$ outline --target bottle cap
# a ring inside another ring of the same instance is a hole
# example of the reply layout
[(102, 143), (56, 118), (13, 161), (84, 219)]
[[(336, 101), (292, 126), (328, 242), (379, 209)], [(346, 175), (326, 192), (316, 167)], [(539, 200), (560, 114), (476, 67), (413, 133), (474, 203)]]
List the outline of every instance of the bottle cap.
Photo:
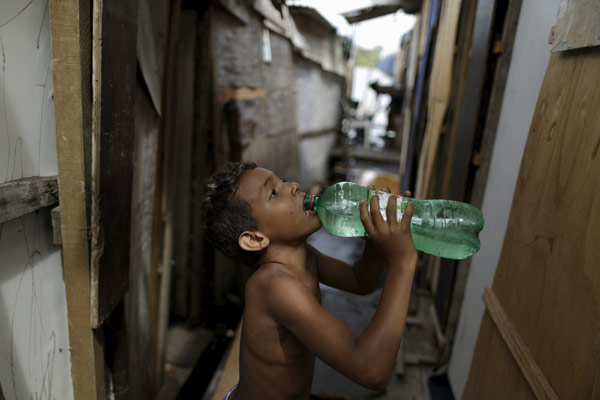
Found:
[(304, 210), (314, 210), (314, 206), (316, 205), (315, 200), (316, 195), (307, 195), (304, 200)]

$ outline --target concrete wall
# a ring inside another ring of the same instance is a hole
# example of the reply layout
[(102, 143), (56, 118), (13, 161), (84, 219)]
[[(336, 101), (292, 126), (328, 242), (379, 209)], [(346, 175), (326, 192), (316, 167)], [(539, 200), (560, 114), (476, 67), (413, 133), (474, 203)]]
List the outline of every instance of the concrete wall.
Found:
[[(268, 29), (268, 42), (265, 42), (265, 29), (262, 16), (251, 9), (245, 24), (223, 10), (215, 10), (216, 83), (217, 89), (246, 87), (265, 91), (262, 97), (233, 100), (240, 116), (239, 131), (243, 159), (253, 161), (274, 171), (285, 179), (299, 181), (304, 188), (313, 182), (325, 179), (327, 175), (327, 160), (329, 152), (335, 141), (340, 118), (341, 100), (344, 83), (343, 73), (345, 66), (342, 55), (341, 40), (332, 28), (307, 16), (294, 14), (294, 23), (297, 28), (296, 37), (302, 37), (303, 47), (301, 51), (295, 49), (290, 38)], [(270, 49), (271, 58), (266, 61), (263, 57), (263, 45)], [(222, 128), (227, 129), (225, 117)]]
[[(242, 159), (253, 161), (261, 166), (272, 170), (285, 179), (298, 180), (297, 142), (296, 129), (296, 92), (294, 76), (292, 45), (289, 39), (269, 31), (269, 41), (271, 52), (271, 61), (263, 61), (263, 27), (261, 15), (252, 11), (247, 24), (243, 24), (225, 11), (216, 9), (214, 15), (216, 82), (217, 88), (233, 88), (244, 87), (261, 90), (265, 90), (265, 96), (241, 100), (235, 100), (241, 116), (240, 126), (240, 140), (243, 146)], [(222, 136), (226, 134), (226, 120), (222, 125)], [(225, 102), (232, 99), (224, 99), (218, 106), (223, 109)], [(244, 112), (248, 108), (253, 112)]]
[(297, 102), (299, 146), (299, 164), (300, 174), (299, 183), (304, 190), (312, 183), (326, 180), (329, 173), (328, 169), (329, 153), (336, 141), (341, 113), (341, 102), (344, 78), (340, 76), (323, 70), (318, 64), (300, 57), (296, 57), (295, 67), (296, 71)]
[(294, 61), (295, 71), (295, 80), (297, 91), (297, 105), (299, 145), (299, 164), (300, 174), (299, 183), (303, 189), (307, 189), (311, 183), (327, 180), (328, 176), (329, 152), (336, 142), (341, 116), (341, 101), (343, 94), (345, 80), (344, 75), (346, 67), (342, 52), (342, 39), (336, 35), (334, 29), (308, 15), (304, 15), (300, 12), (292, 12), (295, 24), (300, 34), (304, 37), (307, 46), (303, 51), (303, 56), (296, 56)]
[[(6, 399), (73, 399), (68, 329), (66, 298), (60, 247), (54, 246), (49, 209), (44, 209), (0, 225), (0, 384)], [(57, 175), (57, 170), (49, 19), (47, 2), (29, 2), (18, 0), (3, 0), (0, 4), (0, 126), (0, 183), (25, 177)]]
[(482, 209), (485, 219), (485, 227), (480, 236), (482, 247), (472, 260), (448, 373), (452, 388), (456, 397), (461, 398), (466, 383), (484, 309), (482, 295), (484, 288), (491, 287), (502, 247), (521, 161), (531, 122), (550, 55), (550, 46), (548, 42), (551, 27), (556, 23), (560, 0), (528, 0), (523, 2), (517, 30), (516, 37), (490, 168)]

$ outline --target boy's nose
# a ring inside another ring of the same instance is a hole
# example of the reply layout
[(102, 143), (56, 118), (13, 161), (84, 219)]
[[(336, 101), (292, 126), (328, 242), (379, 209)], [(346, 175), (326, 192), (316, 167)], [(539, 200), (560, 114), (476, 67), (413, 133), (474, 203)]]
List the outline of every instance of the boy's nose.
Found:
[(293, 195), (296, 195), (300, 190), (300, 186), (299, 184), (295, 182), (291, 182), (291, 190)]

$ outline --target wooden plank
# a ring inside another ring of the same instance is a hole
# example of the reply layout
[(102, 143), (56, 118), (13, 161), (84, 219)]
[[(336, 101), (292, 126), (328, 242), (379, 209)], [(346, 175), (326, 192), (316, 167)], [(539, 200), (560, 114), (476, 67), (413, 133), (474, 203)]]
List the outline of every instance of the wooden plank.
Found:
[(34, 211), (40, 208), (52, 205), (58, 203), (58, 183), (55, 175), (50, 177), (35, 177), (25, 178), (0, 184), (0, 224)]
[(437, 314), (436, 310), (433, 304), (429, 308), (429, 312), (433, 327), (435, 335), (438, 345), (441, 350), (444, 350), (447, 344), (447, 341), (441, 327)]
[(437, 158), (439, 139), (450, 96), (453, 75), (452, 71), (456, 36), (462, 1), (454, 1), (450, 2), (443, 2), (435, 46), (432, 70), (429, 84), (428, 113), (424, 140), (420, 154), (415, 191), (415, 198), (429, 198), (434, 164)]
[(209, 30), (208, 34), (209, 40), (209, 50), (208, 59), (210, 75), (212, 101), (209, 109), (212, 111), (211, 125), (213, 144), (213, 154), (215, 162), (214, 170), (222, 170), (230, 160), (226, 147), (224, 137), (224, 132), (222, 132), (221, 105), (218, 88), (217, 41), (218, 35), (217, 30), (218, 28), (214, 22), (218, 12), (212, 7), (208, 10)]
[(94, 328), (99, 327), (113, 309), (122, 299), (128, 287), (129, 266), (131, 199), (133, 166), (132, 165), (135, 89), (137, 68), (136, 49), (137, 25), (137, 2), (132, 0), (125, 1), (113, 0), (95, 0), (94, 5), (93, 65), (93, 79), (92, 172), (91, 196), (92, 200), (91, 225), (91, 268), (92, 306), (91, 323)]
[(404, 349), (404, 341), (402, 341), (396, 357), (396, 375), (399, 376), (403, 376), (405, 372), (405, 368)]
[(555, 52), (580, 48), (600, 45), (600, 3), (596, 0), (562, 0), (560, 5), (558, 19), (556, 25), (553, 29), (552, 38), (552, 51)]
[(194, 92), (195, 71), (194, 70), (197, 18), (196, 10), (184, 10), (181, 15), (180, 32), (180, 39), (177, 46), (178, 69), (177, 74), (177, 108), (176, 129), (179, 133), (180, 138), (176, 152), (175, 162), (177, 163), (176, 179), (175, 218), (175, 238), (173, 256), (174, 261), (173, 282), (173, 295), (171, 301), (171, 311), (182, 317), (187, 318), (189, 311), (190, 281), (190, 271), (191, 249), (190, 245), (191, 225), (190, 217), (191, 213), (192, 168), (194, 160), (192, 140), (193, 132)]
[[(482, 161), (477, 170), (474, 180), (470, 203), (481, 208), (489, 171), (490, 162), (494, 144), (506, 85), (521, 7), (522, 0), (512, 0), (508, 3), (501, 40), (504, 44), (504, 50), (497, 60), (483, 134), (480, 152)], [(448, 320), (445, 331), (449, 342), (453, 342), (456, 331), (470, 265), (471, 257), (457, 262), (448, 314)]]
[[(480, 108), (483, 84), (489, 53), (491, 33), (495, 14), (496, 0), (480, 0), (471, 2), (473, 20), (467, 23), (466, 40), (467, 45), (462, 48), (460, 74), (458, 78), (460, 83), (457, 89), (456, 101), (453, 105), (453, 113), (450, 131), (444, 145), (444, 160), (440, 164), (438, 197), (464, 201), (468, 170), (472, 157), (473, 142), (475, 137), (478, 112), (473, 112)], [(442, 258), (435, 274), (438, 278), (438, 289), (436, 293), (436, 303), (442, 324), (446, 326), (448, 306), (448, 300), (452, 292), (451, 286), (458, 261)]]
[(498, 59), (494, 73), (489, 105), (487, 110), (484, 129), (482, 137), (482, 143), (480, 152), (481, 156), (481, 163), (478, 168), (473, 186), (470, 203), (480, 207), (482, 206), (486, 183), (499, 119), (510, 65), (522, 0), (510, 0), (506, 13), (501, 42), (504, 43), (503, 51)]
[[(419, 62), (417, 77), (415, 88), (415, 95), (412, 110), (411, 125), (408, 143), (406, 161), (406, 165), (404, 169), (404, 174), (401, 178), (402, 186), (402, 192), (411, 189), (413, 184), (412, 180), (413, 166), (417, 144), (417, 138), (421, 113), (428, 63), (430, 56), (430, 46), (432, 39), (434, 29), (437, 25), (439, 16), (440, 4), (440, 0), (431, 0), (429, 16), (425, 19), (422, 28), (426, 30), (426, 39), (424, 42), (424, 50)], [(426, 4), (430, 3), (427, 0)]]
[(548, 399), (559, 399), (543, 374), (530, 351), (524, 343), (518, 332), (515, 328), (499, 302), (492, 289), (486, 288), (483, 295), (483, 299), (487, 310), (522, 372), (536, 396), (539, 400)]
[(443, 180), (442, 193), (445, 198), (461, 201), (463, 200), (468, 168), (470, 161), (478, 113), (473, 111), (479, 108), (484, 75), (486, 68), (490, 44), (490, 38), (495, 10), (495, 0), (479, 0), (477, 5), (468, 65), (466, 72), (464, 94), (458, 109), (458, 117), (452, 131), (449, 146), (449, 159)]
[(418, 42), (420, 28), (424, 23), (423, 13), (421, 13), (416, 21), (412, 31), (412, 38), (410, 44), (410, 54), (406, 73), (405, 96), (403, 104), (402, 119), (403, 123), (401, 145), (400, 164), (399, 175), (404, 178), (407, 166), (407, 158), (411, 126), (411, 110), (413, 106), (413, 97), (416, 79), (416, 75), (418, 66), (418, 54), (419, 40)]
[(148, 371), (149, 359), (149, 292), (148, 287), (150, 278), (152, 225), (152, 217), (157, 149), (158, 117), (154, 110), (152, 102), (143, 85), (142, 80), (138, 78), (136, 101), (134, 160), (134, 171), (132, 201), (131, 254), (130, 277), (138, 277), (130, 280), (128, 299), (128, 310), (126, 314), (128, 319), (127, 332), (129, 340), (130, 355), (129, 359), (130, 383), (130, 395), (132, 399), (143, 399), (150, 398), (149, 375)]
[[(600, 353), (592, 351), (600, 340), (598, 297), (600, 290), (600, 232), (594, 222), (600, 220), (600, 186), (597, 182), (600, 174), (600, 135), (597, 128), (600, 124), (600, 114), (594, 111), (600, 107), (600, 83), (597, 72), (600, 68), (600, 53), (595, 49), (583, 49), (579, 51), (552, 53), (535, 111), (522, 161), (505, 238), (493, 285), (494, 293), (559, 398), (596, 398), (600, 382)], [(514, 361), (505, 359), (505, 344), (493, 337), (490, 319), (482, 322), (464, 399), (490, 398), (492, 394), (497, 398), (526, 398), (531, 389), (518, 381), (520, 373)]]
[(165, 17), (169, 23), (166, 32), (164, 67), (165, 74), (162, 84), (161, 104), (163, 104), (158, 137), (159, 149), (157, 156), (152, 233), (152, 247), (150, 281), (150, 333), (149, 337), (150, 347), (150, 382), (152, 386), (150, 392), (155, 395), (162, 385), (166, 338), (168, 321), (171, 278), (171, 257), (173, 249), (173, 215), (174, 211), (173, 202), (175, 194), (175, 179), (171, 165), (174, 157), (173, 148), (177, 148), (175, 141), (177, 132), (173, 130), (174, 124), (174, 110), (176, 105), (174, 96), (175, 82), (176, 45), (179, 35), (179, 20), (181, 9), (181, 0), (173, 0), (169, 5), (169, 10)]
[(210, 49), (210, 12), (203, 12), (199, 19), (196, 59), (205, 61), (196, 63), (196, 83), (194, 105), (195, 103), (193, 144), (195, 160), (192, 175), (193, 182), (192, 205), (192, 223), (190, 289), (190, 320), (194, 323), (200, 322), (204, 312), (211, 304), (208, 300), (210, 291), (206, 277), (210, 273), (205, 258), (209, 252), (205, 252), (205, 242), (201, 206), (204, 196), (205, 183), (213, 171), (212, 162), (213, 158), (209, 152), (209, 146), (211, 127), (211, 116), (210, 105), (213, 97), (211, 80)]
[(104, 399), (104, 379), (103, 356), (96, 337), (90, 326), (90, 276), (89, 267), (86, 174), (86, 136), (90, 135), (91, 119), (91, 65), (90, 2), (77, 0), (50, 0), (49, 8), (52, 43), (52, 61), (58, 166), (59, 196), (61, 207), (62, 254), (69, 324), (69, 336), (74, 399)]

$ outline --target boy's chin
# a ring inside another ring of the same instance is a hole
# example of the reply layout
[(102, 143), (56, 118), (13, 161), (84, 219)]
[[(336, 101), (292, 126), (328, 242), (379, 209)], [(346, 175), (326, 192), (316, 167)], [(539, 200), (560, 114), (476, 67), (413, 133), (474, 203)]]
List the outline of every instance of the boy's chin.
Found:
[[(313, 234), (314, 233), (319, 230), (322, 226), (322, 225), (321, 221), (317, 218), (316, 219), (314, 222), (314, 224), (310, 224), (309, 231), (309, 235)], [(311, 219), (312, 221), (312, 218)]]

